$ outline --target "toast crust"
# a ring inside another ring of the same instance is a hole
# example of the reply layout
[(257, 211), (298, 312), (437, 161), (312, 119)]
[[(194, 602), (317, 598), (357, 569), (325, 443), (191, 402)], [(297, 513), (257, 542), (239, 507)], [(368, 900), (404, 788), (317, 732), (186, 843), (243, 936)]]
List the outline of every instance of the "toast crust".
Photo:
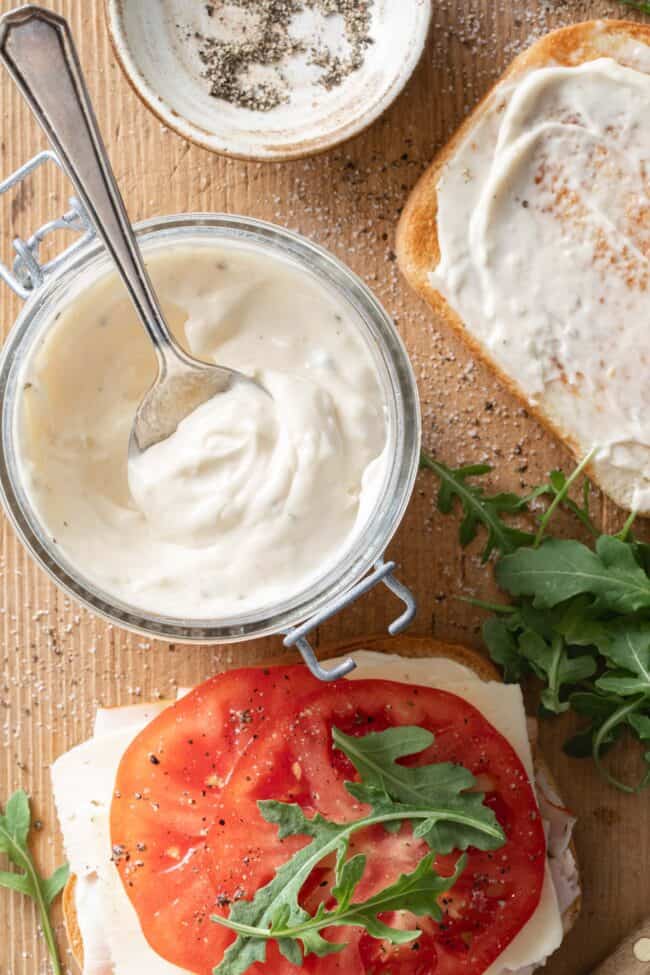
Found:
[(84, 963), (84, 950), (83, 941), (79, 925), (75, 902), (75, 894), (77, 879), (73, 873), (65, 885), (62, 896), (62, 908), (67, 937), (72, 954), (79, 968), (83, 971)]
[[(546, 35), (517, 57), (433, 160), (410, 194), (397, 227), (395, 248), (400, 269), (413, 290), (431, 306), (437, 318), (453, 329), (462, 339), (474, 357), (484, 362), (508, 389), (537, 420), (572, 452), (577, 461), (582, 459), (583, 450), (575, 439), (558, 425), (545, 411), (529, 401), (515, 382), (489, 355), (486, 350), (466, 329), (462, 320), (446, 300), (431, 284), (428, 276), (440, 261), (440, 250), (437, 228), (438, 200), (437, 188), (443, 170), (496, 96), (497, 90), (503, 82), (514, 81), (533, 69), (546, 66), (572, 66), (605, 56), (625, 61), (622, 52), (623, 44), (633, 40), (650, 45), (650, 25), (622, 20), (593, 20), (558, 29)], [(609, 486), (606, 492), (620, 506), (629, 508), (629, 500), (613, 486)], [(588, 464), (585, 471), (603, 491), (595, 464)]]
[[(469, 668), (483, 681), (501, 681), (500, 674), (493, 664), (479, 652), (460, 645), (441, 642), (431, 637), (400, 635), (394, 636), (379, 635), (335, 644), (330, 644), (319, 650), (319, 660), (326, 660), (363, 649), (383, 653), (390, 653), (409, 658), (438, 658), (443, 657)], [(79, 968), (83, 970), (83, 946), (74, 899), (75, 895), (76, 877), (72, 874), (64, 889), (62, 903), (66, 930), (72, 954)], [(582, 897), (578, 896), (565, 912), (562, 918), (565, 934), (571, 929), (580, 912)], [(269, 665), (286, 666), (300, 662), (300, 658), (296, 652), (271, 660)], [(542, 766), (552, 787), (556, 788), (555, 781), (538, 751), (535, 755), (535, 764)], [(572, 841), (571, 848), (577, 865), (576, 851)]]

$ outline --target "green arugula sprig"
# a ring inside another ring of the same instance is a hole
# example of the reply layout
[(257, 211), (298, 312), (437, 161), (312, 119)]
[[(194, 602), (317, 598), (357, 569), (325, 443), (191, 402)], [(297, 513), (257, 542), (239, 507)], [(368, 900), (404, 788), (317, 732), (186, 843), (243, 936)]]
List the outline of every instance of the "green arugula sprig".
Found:
[(533, 544), (534, 535), (509, 524), (501, 519), (503, 514), (518, 514), (527, 510), (530, 501), (540, 493), (546, 493), (546, 488), (523, 497), (512, 493), (486, 494), (480, 485), (468, 483), (468, 478), (485, 475), (493, 469), (487, 464), (468, 465), (453, 470), (422, 451), (420, 464), (422, 468), (429, 469), (439, 478), (440, 484), (437, 502), (438, 510), (445, 514), (451, 513), (456, 499), (461, 503), (463, 517), (459, 529), (460, 543), (464, 546), (473, 541), (481, 523), (487, 530), (487, 540), (482, 552), (482, 561), (486, 562), (494, 550), (503, 553), (515, 551), (520, 545)]
[[(319, 956), (339, 952), (347, 946), (343, 943), (326, 941), (317, 934), (326, 927), (347, 926), (363, 927), (373, 938), (386, 940), (395, 945), (408, 944), (418, 937), (419, 930), (402, 930), (387, 925), (378, 918), (379, 913), (407, 910), (418, 916), (428, 916), (439, 922), (443, 919), (437, 898), (452, 888), (463, 872), (467, 863), (465, 854), (460, 857), (453, 875), (440, 877), (433, 870), (434, 852), (423, 858), (413, 872), (401, 875), (396, 882), (364, 902), (352, 903), (352, 898), (365, 867), (366, 857), (359, 854), (343, 864), (336, 874), (336, 886), (332, 888), (332, 894), (337, 902), (336, 910), (327, 911), (321, 903), (315, 915), (301, 924), (289, 926), (288, 913), (279, 914), (275, 924), (264, 937), (277, 940), (283, 954), (295, 965), (302, 965), (303, 952), (312, 951)], [(233, 930), (242, 933), (242, 925), (233, 926)], [(303, 944), (302, 951), (297, 941)]]
[[(311, 841), (280, 867), (269, 883), (257, 891), (252, 901), (235, 901), (227, 918), (215, 914), (211, 920), (236, 932), (238, 936), (214, 971), (214, 975), (242, 975), (253, 963), (265, 961), (268, 941), (275, 940), (281, 953), (293, 964), (300, 965), (305, 955), (312, 954), (322, 957), (343, 950), (345, 943), (328, 941), (319, 933), (326, 928), (340, 926), (362, 926), (371, 936), (402, 945), (416, 939), (418, 931), (393, 928), (379, 920), (378, 914), (388, 911), (406, 911), (440, 920), (439, 895), (452, 888), (465, 867), (465, 857), (460, 857), (452, 876), (440, 876), (432, 869), (435, 854), (466, 850), (470, 845), (482, 850), (499, 849), (506, 838), (492, 811), (483, 802), (483, 795), (475, 790), (476, 781), (464, 767), (445, 762), (410, 769), (397, 763), (399, 759), (419, 753), (433, 744), (433, 734), (419, 727), (398, 727), (360, 737), (349, 736), (333, 728), (333, 744), (351, 760), (361, 781), (344, 783), (351, 794), (371, 810), (353, 822), (335, 823), (317, 815), (309, 820), (298, 805), (268, 800), (257, 803), (265, 820), (278, 826), (279, 840), (292, 836), (310, 836)], [(366, 857), (360, 854), (347, 859), (349, 840), (355, 832), (378, 824), (389, 830), (399, 829), (406, 822), (412, 825), (414, 835), (424, 840), (431, 850), (411, 872), (363, 902), (353, 899), (366, 867)], [(307, 878), (321, 861), (332, 854), (336, 857), (335, 884), (331, 892), (337, 907), (328, 911), (322, 902), (312, 916), (299, 904), (299, 895)]]
[(60, 866), (48, 879), (41, 877), (34, 863), (28, 844), (31, 822), (29, 799), (24, 791), (16, 791), (6, 803), (4, 814), (0, 813), (0, 853), (7, 855), (18, 871), (0, 871), (0, 886), (23, 894), (33, 899), (38, 909), (41, 925), (55, 975), (61, 975), (62, 971), (56, 942), (49, 915), (49, 910), (53, 901), (65, 886), (69, 873), (67, 865)]
[[(473, 525), (485, 524), (488, 534), (488, 548), (497, 552), (495, 575), (500, 587), (513, 598), (509, 605), (471, 601), (495, 614), (483, 624), (483, 637), (493, 660), (502, 667), (506, 681), (517, 682), (532, 674), (542, 681), (541, 704), (543, 714), (560, 714), (572, 709), (587, 722), (564, 746), (573, 757), (591, 755), (604, 779), (625, 792), (637, 792), (650, 784), (650, 546), (635, 539), (631, 532), (633, 514), (618, 535), (600, 535), (589, 512), (589, 481), (584, 480), (581, 505), (568, 496), (591, 457), (587, 456), (568, 479), (560, 471), (551, 472), (548, 482), (523, 497), (512, 495), (507, 507), (499, 509), (482, 489), (467, 478), (489, 472), (485, 465), (452, 469), (426, 459), (422, 464), (439, 475), (446, 493), (440, 509), (445, 514), (453, 506), (444, 499), (459, 497), (466, 517), (465, 501), (470, 495)], [(636, 785), (618, 781), (604, 765), (604, 755), (625, 733), (639, 740), (647, 767)], [(559, 506), (571, 512), (594, 539), (594, 548), (576, 540), (545, 537)], [(513, 533), (510, 523), (502, 524), (504, 515), (530, 513), (529, 502), (533, 497), (550, 501), (537, 520), (537, 531)], [(462, 545), (472, 538), (461, 535)]]
[[(577, 504), (569, 495), (571, 487), (591, 458), (593, 452), (588, 455), (568, 479), (560, 470), (551, 471), (548, 481), (524, 495), (506, 491), (488, 496), (480, 483), (473, 483), (469, 478), (480, 477), (492, 472), (493, 468), (487, 464), (467, 465), (452, 469), (422, 450), (420, 460), (420, 468), (432, 471), (439, 478), (438, 509), (443, 514), (453, 513), (455, 500), (459, 500), (463, 515), (459, 528), (459, 541), (464, 548), (476, 537), (480, 524), (487, 530), (486, 543), (481, 554), (482, 563), (487, 562), (493, 552), (503, 555), (509, 554), (525, 546), (540, 545), (549, 523), (557, 508), (562, 507), (576, 516), (591, 535), (595, 536), (599, 534), (590, 516), (589, 503), (590, 484), (585, 478), (582, 505)], [(544, 497), (550, 498), (550, 503), (534, 532), (503, 520), (503, 515), (530, 515), (531, 502)]]
[(650, 3), (645, 0), (619, 0), (619, 2), (626, 6), (650, 16)]
[(518, 679), (531, 671), (547, 683), (541, 702), (549, 712), (558, 713), (572, 708), (591, 721), (565, 746), (570, 755), (584, 752), (586, 741), (591, 738), (591, 753), (603, 777), (624, 791), (636, 792), (650, 784), (650, 754), (643, 748), (648, 767), (636, 786), (617, 781), (602, 764), (605, 751), (626, 729), (643, 743), (650, 712), (650, 578), (638, 559), (637, 544), (614, 536), (601, 535), (593, 551), (578, 541), (550, 539), (538, 549), (521, 550), (500, 560), (495, 571), (500, 586), (518, 600), (513, 614), (486, 622), (483, 635), (494, 659), (501, 661), (508, 677)]

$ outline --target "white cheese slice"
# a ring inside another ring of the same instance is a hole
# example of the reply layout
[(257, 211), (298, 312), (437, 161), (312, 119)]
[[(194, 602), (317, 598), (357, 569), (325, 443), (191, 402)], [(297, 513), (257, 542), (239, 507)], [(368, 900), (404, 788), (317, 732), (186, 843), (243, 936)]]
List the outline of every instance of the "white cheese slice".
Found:
[[(417, 684), (424, 686), (437, 686), (439, 682), (459, 681), (464, 682), (479, 680), (472, 669), (445, 657), (423, 658), (409, 658), (394, 654), (379, 653), (374, 651), (359, 650), (351, 654), (357, 666), (348, 679), (364, 679), (368, 678), (392, 680), (402, 683)], [(338, 658), (327, 662), (327, 668), (347, 658)]]
[[(84, 948), (84, 975), (188, 975), (183, 970), (167, 962), (154, 952), (143, 935), (136, 912), (123, 889), (121, 880), (111, 857), (109, 816), (115, 778), (121, 757), (135, 736), (163, 706), (153, 705), (138, 725), (134, 723), (131, 709), (126, 709), (124, 729), (101, 734), (60, 757), (52, 766), (53, 791), (71, 872), (76, 876), (75, 901), (78, 922)], [(121, 709), (114, 709), (112, 723), (115, 727)]]
[(130, 705), (124, 707), (104, 708), (97, 709), (94, 726), (94, 736), (98, 737), (113, 731), (125, 731), (132, 727), (134, 736), (163, 710), (171, 704), (173, 700), (161, 700), (154, 703), (146, 703)]
[[(78, 922), (85, 949), (84, 975), (189, 975), (183, 970), (165, 961), (148, 945), (111, 857), (109, 818), (113, 786), (120, 759), (135, 735), (170, 702), (98, 711), (94, 738), (62, 756), (52, 767), (53, 788), (70, 868), (78, 878), (75, 896)], [(444, 658), (412, 659), (360, 650), (353, 654), (358, 666), (349, 679), (375, 678), (436, 687), (455, 693), (474, 704), (512, 745), (533, 781), (533, 766), (520, 687), (480, 681), (471, 669)], [(502, 975), (514, 971), (524, 975), (539, 965), (561, 944), (562, 923), (548, 867), (542, 897), (535, 914), (485, 975)]]

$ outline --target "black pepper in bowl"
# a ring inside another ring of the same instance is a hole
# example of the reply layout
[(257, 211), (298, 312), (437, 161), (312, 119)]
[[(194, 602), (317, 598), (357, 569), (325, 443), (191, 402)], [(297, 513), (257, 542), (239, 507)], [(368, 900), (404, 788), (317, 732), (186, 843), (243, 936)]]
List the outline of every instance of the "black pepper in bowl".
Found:
[[(306, 56), (307, 63), (321, 69), (316, 82), (328, 91), (342, 84), (344, 80), (363, 65), (366, 48), (371, 44), (370, 29), (372, 9), (376, 0), (215, 0), (204, 7), (210, 19), (221, 26), (231, 27), (233, 6), (252, 16), (253, 23), (242, 25), (239, 38), (227, 40), (218, 36), (208, 36), (199, 32), (191, 35), (198, 43), (198, 55), (204, 67), (203, 76), (209, 82), (211, 95), (243, 108), (265, 112), (289, 101), (291, 93), (285, 70), (290, 60), (297, 56)], [(314, 10), (327, 18), (338, 17), (343, 21), (341, 37), (345, 50), (329, 45), (323, 40), (295, 36), (291, 31), (296, 16), (306, 10)], [(257, 68), (266, 69), (266, 78), (256, 80), (250, 76)]]

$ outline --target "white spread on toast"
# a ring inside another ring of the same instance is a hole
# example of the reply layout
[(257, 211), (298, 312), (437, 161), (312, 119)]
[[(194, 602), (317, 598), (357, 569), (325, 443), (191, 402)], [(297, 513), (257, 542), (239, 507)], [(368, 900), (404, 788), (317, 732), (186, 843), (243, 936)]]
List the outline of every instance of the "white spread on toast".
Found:
[[(76, 875), (75, 904), (80, 932), (85, 946), (84, 975), (187, 975), (154, 953), (144, 938), (134, 909), (122, 887), (118, 872), (111, 858), (109, 815), (115, 778), (121, 757), (133, 739), (168, 702), (98, 712), (93, 738), (57, 759), (52, 768), (53, 790), (71, 872)], [(385, 679), (436, 687), (457, 694), (472, 703), (512, 745), (533, 780), (533, 763), (520, 687), (482, 681), (472, 670), (446, 658), (414, 659), (361, 651), (352, 654), (358, 665), (351, 678)], [(540, 903), (535, 913), (485, 975), (528, 974), (545, 961), (562, 942), (562, 919), (549, 868)], [(577, 881), (576, 863), (563, 860), (564, 872)]]
[(550, 66), (534, 69), (497, 87), (442, 170), (437, 188), (440, 262), (430, 275), (430, 283), (444, 296), (468, 332), (530, 403), (536, 404), (580, 455), (596, 447), (595, 469), (604, 488), (622, 503), (648, 513), (650, 504), (650, 47), (640, 43), (625, 47), (624, 65), (606, 56), (571, 67)]

